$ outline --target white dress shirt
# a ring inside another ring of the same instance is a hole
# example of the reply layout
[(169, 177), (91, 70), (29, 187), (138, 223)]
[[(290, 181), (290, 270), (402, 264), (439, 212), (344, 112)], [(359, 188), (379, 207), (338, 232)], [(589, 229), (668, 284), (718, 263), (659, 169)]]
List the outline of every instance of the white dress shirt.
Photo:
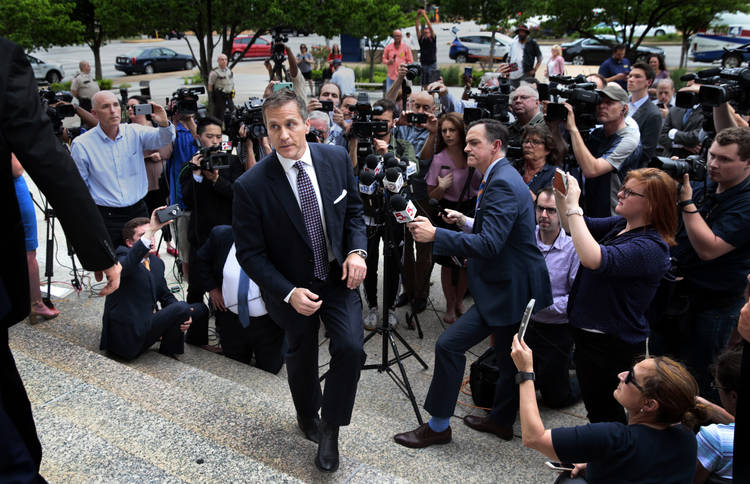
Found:
[[(225, 307), (233, 313), (238, 314), (238, 291), (239, 279), (241, 268), (236, 257), (236, 249), (235, 244), (232, 244), (224, 265), (223, 270), (222, 295), (224, 300)], [(258, 317), (267, 314), (265, 304), (261, 296), (259, 286), (250, 278), (248, 290), (248, 312), (250, 317)]]

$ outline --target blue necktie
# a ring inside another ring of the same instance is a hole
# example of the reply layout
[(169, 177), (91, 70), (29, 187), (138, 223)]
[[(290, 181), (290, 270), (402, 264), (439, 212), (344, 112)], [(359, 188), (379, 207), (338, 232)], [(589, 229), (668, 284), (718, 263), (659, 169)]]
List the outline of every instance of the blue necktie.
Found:
[(249, 327), (249, 313), (248, 302), (249, 278), (247, 274), (240, 268), (237, 297), (238, 305), (238, 314), (240, 322), (243, 328)]
[(314, 276), (320, 280), (326, 280), (328, 273), (328, 264), (326, 243), (323, 228), (319, 207), (312, 182), (306, 172), (302, 161), (297, 161), (294, 166), (298, 169), (297, 181), (298, 193), (303, 217), (307, 233), (310, 238), (313, 250), (314, 260)]
[(682, 119), (682, 129), (684, 130), (685, 127), (689, 118), (693, 111), (693, 109), (691, 108), (687, 108), (685, 112)]
[(481, 183), (479, 189), (477, 193), (477, 198), (475, 207), (475, 211), (478, 210), (486, 184), (486, 178), (484, 178)]

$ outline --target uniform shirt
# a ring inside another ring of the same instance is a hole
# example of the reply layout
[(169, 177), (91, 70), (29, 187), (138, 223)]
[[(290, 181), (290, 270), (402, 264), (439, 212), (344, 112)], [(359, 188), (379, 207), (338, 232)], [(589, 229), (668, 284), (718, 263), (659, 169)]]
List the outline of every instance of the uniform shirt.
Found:
[[(615, 61), (613, 57), (610, 57), (601, 64), (598, 70), (598, 74), (602, 75), (603, 77), (608, 78), (620, 73), (628, 74), (630, 71), (630, 62), (626, 57), (619, 61)], [(627, 91), (627, 79), (625, 78), (620, 80), (616, 81), (621, 87)]]
[(100, 90), (97, 82), (91, 73), (86, 74), (81, 72), (72, 79), (71, 86), (71, 91), (77, 91), (77, 97), (80, 99), (91, 99), (95, 93)]
[(175, 138), (175, 127), (170, 123), (167, 127), (152, 128), (135, 124), (120, 124), (116, 138), (113, 140), (106, 135), (99, 125), (74, 139), (71, 148), (71, 155), (96, 204), (100, 206), (113, 207), (128, 207), (140, 201), (148, 192), (148, 181), (143, 156), (143, 150), (156, 150), (168, 144)]
[(234, 89), (233, 73), (229, 68), (221, 69), (217, 67), (210, 72), (208, 83), (213, 89), (226, 93), (231, 93)]

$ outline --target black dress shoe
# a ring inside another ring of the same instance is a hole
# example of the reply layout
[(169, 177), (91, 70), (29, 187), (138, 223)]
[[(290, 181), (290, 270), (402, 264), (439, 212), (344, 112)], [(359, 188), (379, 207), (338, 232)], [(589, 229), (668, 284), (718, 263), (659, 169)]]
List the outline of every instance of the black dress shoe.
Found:
[(402, 307), (408, 304), (409, 303), (409, 299), (406, 293), (401, 293), (397, 298), (394, 304), (394, 307), (399, 308), (397, 307)]
[(430, 428), (428, 423), (424, 423), (413, 431), (398, 434), (394, 436), (394, 441), (403, 446), (411, 448), (423, 448), (439, 444), (446, 444), (452, 441), (452, 431), (450, 427), (441, 432), (435, 432)]
[(494, 422), (488, 417), (482, 417), (470, 415), (464, 416), (464, 423), (471, 428), (483, 432), (494, 434), (504, 440), (509, 441), (513, 439), (513, 428), (499, 425)]
[(319, 442), (319, 435), (320, 419), (317, 414), (310, 418), (304, 417), (297, 413), (297, 422), (299, 427), (302, 431), (307, 439), (317, 443)]
[(338, 469), (339, 463), (338, 440), (339, 430), (339, 426), (328, 424), (325, 420), (321, 420), (320, 427), (320, 440), (317, 454), (315, 459), (315, 463), (318, 469), (323, 472), (334, 472)]

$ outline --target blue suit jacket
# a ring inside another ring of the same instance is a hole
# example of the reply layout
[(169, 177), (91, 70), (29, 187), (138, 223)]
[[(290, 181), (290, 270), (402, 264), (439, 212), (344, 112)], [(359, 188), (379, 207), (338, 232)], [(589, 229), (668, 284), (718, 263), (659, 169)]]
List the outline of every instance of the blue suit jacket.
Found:
[[(301, 210), (275, 151), (235, 181), (233, 204), (233, 227), (238, 262), (250, 278), (258, 284), (268, 311), (273, 319), (283, 326), (302, 317), (283, 299), (295, 287), (310, 287), (313, 280), (314, 263), (312, 245), (306, 230)], [(339, 264), (343, 263), (349, 252), (356, 249), (366, 250), (367, 241), (361, 199), (354, 179), (352, 163), (344, 148), (310, 142), (309, 146), (321, 196), (327, 232), (334, 255)]]
[(164, 262), (154, 254), (149, 255), (150, 271), (141, 263), (149, 250), (140, 240), (131, 248), (119, 246), (116, 253), (122, 268), (120, 286), (118, 290), (107, 296), (102, 320), (103, 324), (101, 338), (100, 349), (110, 351), (125, 358), (134, 358), (140, 353), (149, 331), (154, 310), (158, 310), (157, 301), (162, 308), (177, 301), (168, 287), (164, 275)]
[(468, 258), (468, 285), (482, 318), (489, 326), (502, 326), (515, 324), (520, 321), (529, 299), (536, 298), (535, 312), (553, 303), (546, 263), (536, 244), (534, 208), (528, 187), (513, 166), (503, 157), (491, 170), (474, 220), (473, 233), (456, 232), (438, 228), (436, 232), (433, 251), (440, 255), (454, 255)]

